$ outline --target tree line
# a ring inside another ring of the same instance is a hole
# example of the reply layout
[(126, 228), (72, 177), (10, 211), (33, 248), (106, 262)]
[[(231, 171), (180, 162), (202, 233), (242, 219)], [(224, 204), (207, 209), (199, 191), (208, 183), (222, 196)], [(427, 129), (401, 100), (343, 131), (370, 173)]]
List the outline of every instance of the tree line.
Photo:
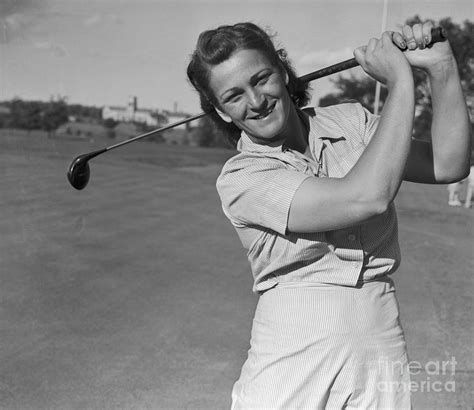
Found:
[[(41, 129), (50, 132), (67, 122), (72, 115), (78, 121), (83, 120), (102, 124), (111, 132), (117, 123), (112, 120), (102, 121), (101, 108), (76, 104), (67, 104), (66, 99), (61, 97), (46, 102), (38, 101), (24, 101), (18, 98), (0, 103), (10, 111), (8, 115), (0, 113), (0, 127), (7, 128), (18, 128), (30, 130)], [(450, 18), (443, 18), (437, 22), (432, 20), (433, 25), (443, 27), (451, 44), (458, 66), (464, 92), (468, 100), (474, 103), (474, 25), (472, 21), (466, 20), (461, 24), (454, 23)], [(326, 106), (348, 101), (358, 101), (370, 111), (374, 111), (376, 81), (364, 74), (355, 76), (354, 72), (341, 74), (332, 79), (335, 91), (323, 96), (319, 101), (319, 106)], [(420, 70), (414, 69), (415, 89), (417, 112), (414, 128), (414, 137), (421, 139), (430, 139), (430, 127), (432, 115), (431, 100), (427, 75)], [(208, 116), (200, 120), (198, 126), (192, 130), (189, 139), (200, 146), (229, 147), (229, 143), (216, 128)], [(380, 93), (379, 111), (381, 111), (388, 92), (383, 86)], [(422, 22), (421, 18), (417, 15), (405, 21), (408, 25)]]
[(46, 102), (42, 101), (29, 101), (16, 98), (9, 101), (2, 101), (0, 105), (8, 109), (8, 113), (4, 113), (0, 115), (0, 128), (15, 128), (29, 130), (43, 130), (49, 132), (56, 130), (60, 126), (68, 121), (71, 116), (79, 120), (84, 118), (88, 121), (101, 122), (101, 109), (96, 107), (86, 106), (75, 104), (68, 105), (65, 98), (60, 97)]

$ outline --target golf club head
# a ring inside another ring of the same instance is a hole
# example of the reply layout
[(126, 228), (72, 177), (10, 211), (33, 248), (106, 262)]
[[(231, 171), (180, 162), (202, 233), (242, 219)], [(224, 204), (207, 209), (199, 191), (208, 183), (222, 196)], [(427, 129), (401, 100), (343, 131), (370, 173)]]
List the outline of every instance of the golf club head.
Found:
[(90, 178), (90, 168), (88, 162), (90, 158), (88, 154), (84, 154), (75, 158), (69, 167), (67, 174), (67, 177), (70, 183), (75, 189), (80, 190), (84, 189), (88, 183)]
[(89, 160), (107, 151), (109, 149), (105, 148), (99, 150), (81, 155), (75, 158), (69, 167), (67, 174), (67, 177), (70, 183), (75, 189), (80, 190), (84, 189), (87, 185), (89, 181), (90, 177), (90, 168), (88, 164)]

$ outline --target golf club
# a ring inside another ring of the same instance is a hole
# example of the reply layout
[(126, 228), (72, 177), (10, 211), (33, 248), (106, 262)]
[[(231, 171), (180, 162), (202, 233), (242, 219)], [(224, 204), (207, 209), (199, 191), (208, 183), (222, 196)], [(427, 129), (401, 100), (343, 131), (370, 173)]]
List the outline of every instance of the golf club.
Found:
[[(107, 147), (88, 153), (80, 155), (74, 159), (68, 169), (67, 176), (70, 183), (75, 189), (80, 190), (84, 189), (88, 184), (90, 177), (90, 169), (88, 161), (93, 158), (108, 151), (175, 127), (201, 118), (207, 115), (206, 113), (201, 113), (196, 115), (160, 128)], [(341, 62), (315, 71), (298, 78), (304, 82), (308, 82), (346, 70), (360, 65), (354, 58), (352, 58)], [(442, 27), (432, 28), (431, 35), (432, 39), (430, 44), (446, 40), (445, 32)]]

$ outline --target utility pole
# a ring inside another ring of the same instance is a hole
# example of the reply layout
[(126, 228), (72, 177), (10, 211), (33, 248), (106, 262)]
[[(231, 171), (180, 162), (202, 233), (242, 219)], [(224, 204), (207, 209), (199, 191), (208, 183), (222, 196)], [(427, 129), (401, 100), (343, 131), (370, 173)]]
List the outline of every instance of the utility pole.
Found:
[[(374, 104), (374, 115), (378, 115), (379, 108), (380, 94), (380, 90), (381, 86), (380, 82), (376, 82), (376, 86)], [(386, 30), (387, 15), (388, 7), (388, 0), (384, 0), (382, 18), (381, 34), (382, 33)]]

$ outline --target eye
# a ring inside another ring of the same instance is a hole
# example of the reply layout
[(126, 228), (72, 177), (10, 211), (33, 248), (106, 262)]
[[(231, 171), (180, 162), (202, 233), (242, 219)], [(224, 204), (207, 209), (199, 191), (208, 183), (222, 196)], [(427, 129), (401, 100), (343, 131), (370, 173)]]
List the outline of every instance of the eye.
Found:
[(242, 93), (233, 93), (231, 94), (225, 98), (223, 102), (226, 103), (234, 103), (239, 101), (242, 95)]
[(266, 73), (258, 78), (257, 83), (257, 84), (262, 85), (266, 83), (270, 77), (271, 75), (271, 73)]

